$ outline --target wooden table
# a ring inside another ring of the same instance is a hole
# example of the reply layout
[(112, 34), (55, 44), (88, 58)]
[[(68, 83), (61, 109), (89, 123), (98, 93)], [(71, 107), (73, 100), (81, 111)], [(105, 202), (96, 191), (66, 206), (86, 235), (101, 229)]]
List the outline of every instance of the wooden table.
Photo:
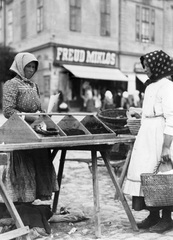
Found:
[[(95, 139), (92, 141), (89, 139), (81, 142), (81, 139), (74, 141), (63, 141), (57, 140), (53, 142), (33, 142), (27, 143), (5, 144), (0, 144), (0, 152), (9, 152), (17, 150), (36, 149), (44, 148), (48, 148), (52, 149), (51, 161), (53, 160), (60, 149), (61, 153), (60, 161), (57, 180), (61, 188), (61, 184), (64, 166), (65, 161), (66, 157), (66, 152), (70, 150), (74, 151), (76, 150), (87, 151), (91, 151), (92, 169), (93, 191), (94, 202), (95, 224), (95, 234), (97, 238), (101, 237), (100, 211), (99, 196), (98, 180), (97, 161), (97, 152), (99, 151), (104, 161), (117, 193), (129, 220), (134, 231), (138, 230), (136, 223), (129, 206), (125, 198), (121, 187), (123, 183), (126, 173), (130, 159), (131, 152), (133, 147), (133, 144), (135, 140), (134, 136), (129, 135), (129, 136), (101, 139)], [(123, 171), (119, 180), (117, 179), (110, 163), (109, 154), (106, 154), (111, 150), (114, 145), (120, 143), (128, 143), (130, 146), (124, 166)], [(56, 212), (60, 190), (55, 193), (53, 204), (53, 212)], [(17, 212), (11, 212), (15, 215)]]

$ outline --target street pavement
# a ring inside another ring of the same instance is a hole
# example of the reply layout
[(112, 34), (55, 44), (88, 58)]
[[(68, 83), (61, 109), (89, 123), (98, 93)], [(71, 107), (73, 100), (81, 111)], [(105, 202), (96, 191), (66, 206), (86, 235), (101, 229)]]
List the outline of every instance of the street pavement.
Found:
[[(39, 238), (49, 240), (53, 239), (70, 240), (89, 240), (96, 239), (95, 232), (94, 210), (92, 177), (90, 165), (85, 159), (90, 159), (90, 152), (84, 151), (67, 151), (67, 160), (65, 163), (58, 206), (57, 213), (59, 213), (61, 207), (63, 207), (73, 211), (73, 209), (81, 211), (88, 220), (76, 222), (65, 222), (51, 223), (52, 228), (52, 232), (51, 236)], [(103, 165), (98, 167), (99, 187), (100, 213), (101, 217), (101, 232), (102, 234), (101, 239), (106, 240), (152, 240), (156, 239), (163, 240), (173, 240), (173, 229), (162, 234), (150, 233), (148, 231), (140, 230), (136, 232), (132, 230), (131, 225), (124, 209), (120, 201), (114, 199), (115, 189), (113, 184), (107, 172), (107, 168)], [(137, 221), (141, 221), (147, 216), (147, 212), (145, 211), (136, 212), (132, 210), (133, 215)], [(59, 161), (60, 153), (58, 153), (54, 161), (54, 164), (57, 172)], [(5, 122), (5, 118), (0, 113), (0, 126)], [(131, 209), (131, 201), (130, 197), (126, 197), (127, 201)], [(75, 158), (81, 159), (77, 161), (74, 161)], [(71, 229), (73, 233), (70, 233)]]

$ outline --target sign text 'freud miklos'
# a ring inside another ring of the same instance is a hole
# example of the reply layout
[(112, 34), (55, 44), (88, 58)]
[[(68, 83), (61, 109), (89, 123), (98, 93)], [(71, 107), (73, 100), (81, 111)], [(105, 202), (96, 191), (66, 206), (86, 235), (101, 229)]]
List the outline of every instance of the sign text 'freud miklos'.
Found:
[(115, 66), (116, 64), (116, 53), (114, 52), (109, 51), (105, 51), (89, 49), (85, 49), (74, 47), (70, 47), (64, 46), (66, 47), (59, 46), (56, 48), (55, 61), (57, 63), (79, 63), (85, 65), (98, 65), (111, 66)]

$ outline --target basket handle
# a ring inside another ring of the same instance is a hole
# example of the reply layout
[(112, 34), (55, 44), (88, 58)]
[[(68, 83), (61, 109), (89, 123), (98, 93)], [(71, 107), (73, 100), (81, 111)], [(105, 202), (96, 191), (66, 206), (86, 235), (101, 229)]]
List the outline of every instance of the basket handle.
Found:
[[(161, 160), (159, 161), (153, 171), (153, 174), (157, 174), (159, 170), (159, 168), (161, 165), (162, 164), (167, 165), (167, 168), (168, 166), (170, 171), (170, 166), (172, 170), (173, 168), (173, 163), (170, 158), (169, 161), (164, 162)], [(166, 171), (168, 171), (167, 169)]]

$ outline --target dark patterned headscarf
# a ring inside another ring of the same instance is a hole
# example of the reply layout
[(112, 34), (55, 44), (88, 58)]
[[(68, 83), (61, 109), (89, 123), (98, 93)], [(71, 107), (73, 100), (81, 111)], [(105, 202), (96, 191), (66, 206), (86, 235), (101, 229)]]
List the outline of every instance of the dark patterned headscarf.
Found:
[(171, 57), (161, 50), (159, 50), (157, 51), (151, 52), (145, 55), (141, 56), (140, 60), (143, 67), (144, 69), (144, 58), (146, 61), (149, 68), (150, 66), (150, 70), (152, 74), (152, 75), (147, 83), (147, 85), (153, 82), (155, 82), (165, 77), (173, 75), (173, 60)]

